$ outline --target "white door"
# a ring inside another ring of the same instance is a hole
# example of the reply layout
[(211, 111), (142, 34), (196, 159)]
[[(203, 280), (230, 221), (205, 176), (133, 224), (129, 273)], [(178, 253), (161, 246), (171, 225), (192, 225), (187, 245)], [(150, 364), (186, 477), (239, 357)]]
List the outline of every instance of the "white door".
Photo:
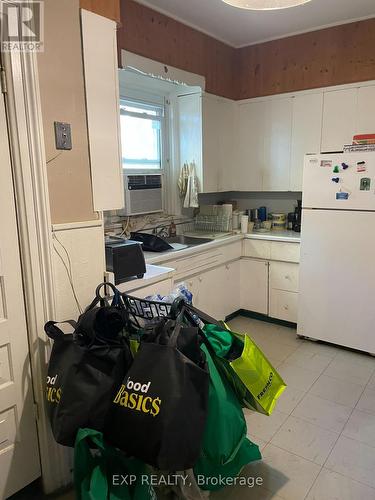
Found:
[(302, 182), (304, 159), (305, 154), (312, 153), (320, 153), (322, 121), (323, 93), (313, 93), (311, 94), (296, 95), (293, 101), (293, 115), (292, 138), (291, 153), (290, 176), (290, 191), (302, 191)]
[(357, 100), (357, 88), (334, 91), (329, 91), (324, 93), (323, 117), (323, 124), (321, 152), (335, 152), (342, 151), (345, 144), (351, 144), (356, 128)]
[(0, 156), (1, 160), (0, 173), (0, 363), (0, 498), (6, 498), (39, 477), (41, 473), (40, 466), (35, 414), (34, 407), (27, 332), (24, 305), (15, 208), (6, 120), (3, 100), (0, 98)]
[(241, 296), (241, 308), (247, 310), (264, 314), (268, 314), (268, 281), (269, 265), (268, 261), (257, 260), (253, 259), (241, 259), (240, 264), (241, 274), (240, 278)]
[(299, 305), (298, 310), (298, 333), (305, 336), (360, 350), (375, 353), (375, 310), (374, 306), (375, 288), (375, 266), (373, 265), (375, 252), (375, 212), (366, 212), (323, 210), (304, 210), (302, 222)]

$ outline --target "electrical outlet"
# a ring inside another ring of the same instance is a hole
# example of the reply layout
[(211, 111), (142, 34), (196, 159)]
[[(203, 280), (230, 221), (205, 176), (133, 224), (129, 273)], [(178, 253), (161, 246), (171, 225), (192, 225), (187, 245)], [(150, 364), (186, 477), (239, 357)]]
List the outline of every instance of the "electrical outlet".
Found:
[(71, 128), (70, 124), (61, 122), (54, 122), (55, 131), (55, 135), (56, 149), (61, 150), (71, 150), (72, 148)]

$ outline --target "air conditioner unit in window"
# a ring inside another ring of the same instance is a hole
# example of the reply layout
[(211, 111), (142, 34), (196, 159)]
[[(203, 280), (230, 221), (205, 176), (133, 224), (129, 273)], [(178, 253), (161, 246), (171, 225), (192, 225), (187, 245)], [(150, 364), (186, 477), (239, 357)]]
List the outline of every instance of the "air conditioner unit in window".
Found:
[(138, 215), (150, 213), (154, 213), (163, 211), (162, 182), (162, 174), (149, 174), (141, 175), (137, 174), (133, 175), (129, 174), (124, 174), (125, 203), (125, 207), (120, 213), (127, 216), (134, 215)]

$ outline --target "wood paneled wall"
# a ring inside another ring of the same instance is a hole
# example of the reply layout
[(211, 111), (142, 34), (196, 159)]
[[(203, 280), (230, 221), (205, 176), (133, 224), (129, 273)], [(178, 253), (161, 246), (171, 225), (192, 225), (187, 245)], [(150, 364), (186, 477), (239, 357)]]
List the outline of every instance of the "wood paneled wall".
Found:
[(121, 0), (121, 27), (118, 32), (119, 49), (124, 49), (149, 58), (196, 74), (203, 75), (206, 79), (206, 92), (230, 98), (237, 98), (235, 59), (235, 49), (179, 22), (131, 0)]
[(233, 48), (183, 24), (132, 0), (121, 0), (121, 26), (119, 30), (119, 47), (149, 58), (189, 71), (205, 76), (207, 92), (235, 99), (241, 99), (375, 79), (375, 19), (352, 23), (238, 49)]
[(375, 79), (375, 19), (352, 23), (247, 47), (238, 50), (239, 86), (238, 99), (254, 97), (356, 82)]
[(120, 0), (80, 0), (80, 7), (108, 18), (113, 20), (119, 23), (120, 21)]

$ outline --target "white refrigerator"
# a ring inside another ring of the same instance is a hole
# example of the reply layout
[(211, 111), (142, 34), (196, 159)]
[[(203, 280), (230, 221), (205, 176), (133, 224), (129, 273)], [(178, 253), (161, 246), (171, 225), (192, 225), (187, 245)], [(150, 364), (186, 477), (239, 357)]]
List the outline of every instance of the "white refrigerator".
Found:
[(340, 154), (308, 155), (305, 158), (303, 184), (299, 308), (298, 313), (298, 334), (304, 336), (368, 352), (375, 353), (375, 153), (344, 153)]

